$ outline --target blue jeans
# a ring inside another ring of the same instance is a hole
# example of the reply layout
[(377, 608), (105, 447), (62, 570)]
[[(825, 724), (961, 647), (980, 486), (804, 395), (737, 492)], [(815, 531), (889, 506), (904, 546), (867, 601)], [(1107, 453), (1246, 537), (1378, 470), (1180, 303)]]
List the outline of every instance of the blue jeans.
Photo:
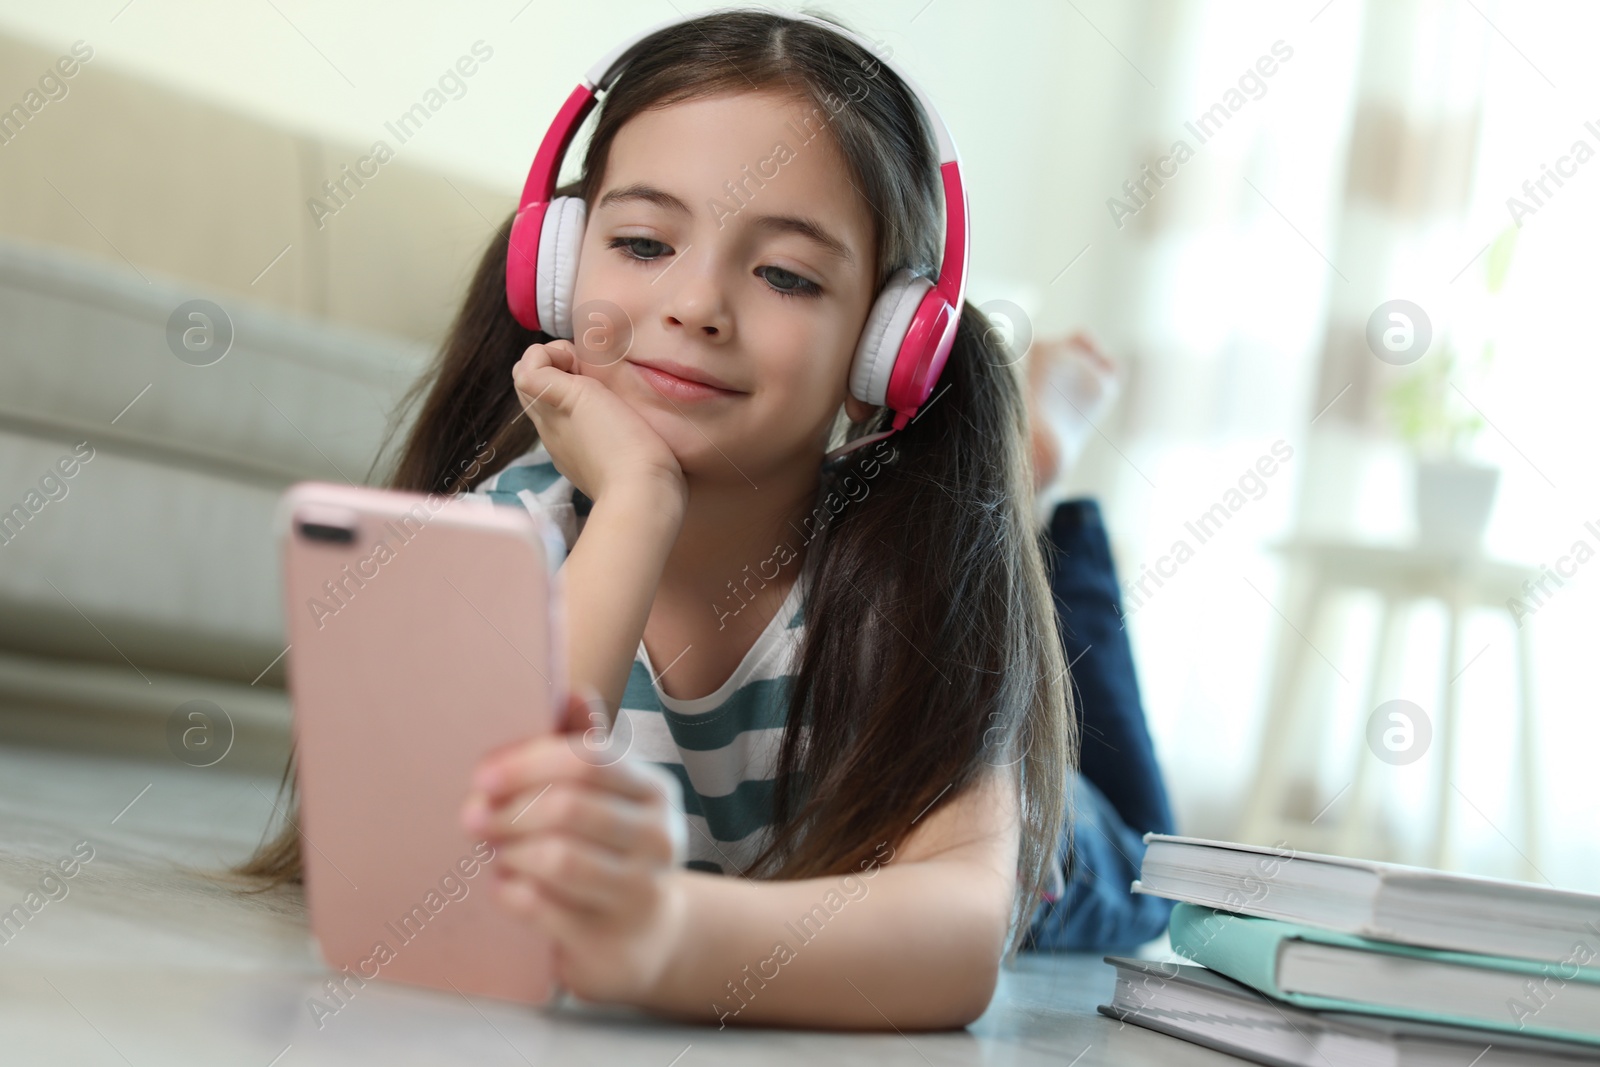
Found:
[(1096, 951), (1132, 947), (1159, 936), (1167, 927), (1172, 901), (1130, 893), (1129, 885), (1138, 875), (1144, 852), (1144, 832), (1173, 833), (1176, 829), (1162, 775), (1146, 726), (1131, 650), (1123, 624), (1120, 591), (1099, 507), (1092, 499), (1077, 499), (1060, 504), (1051, 517), (1044, 546), (1061, 640), (1075, 694), (1081, 749), (1078, 771), (1068, 776), (1067, 789), (1073, 828), (1069, 846), (1065, 831), (1056, 851), (1065, 888), (1058, 899), (1041, 901), (1035, 909), (1025, 947), (1043, 951)]

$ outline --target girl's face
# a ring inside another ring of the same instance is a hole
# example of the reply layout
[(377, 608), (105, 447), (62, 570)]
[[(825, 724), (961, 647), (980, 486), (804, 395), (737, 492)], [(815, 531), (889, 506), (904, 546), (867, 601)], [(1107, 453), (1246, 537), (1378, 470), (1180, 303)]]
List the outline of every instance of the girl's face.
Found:
[[(829, 112), (774, 93), (745, 93), (695, 100), (639, 114), (619, 130), (584, 234), (572, 316), (583, 375), (598, 378), (642, 415), (669, 445), (687, 475), (761, 485), (762, 473), (819, 462), (841, 402), (856, 419), (872, 410), (847, 394), (850, 362), (875, 294), (875, 237), (870, 207), (857, 192), (828, 126)], [(724, 388), (686, 385), (685, 374)]]

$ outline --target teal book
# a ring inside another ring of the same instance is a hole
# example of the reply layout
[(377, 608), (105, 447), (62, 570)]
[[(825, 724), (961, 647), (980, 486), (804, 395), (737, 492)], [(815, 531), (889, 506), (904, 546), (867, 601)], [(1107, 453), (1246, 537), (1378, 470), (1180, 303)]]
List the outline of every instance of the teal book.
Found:
[(1555, 963), (1423, 948), (1365, 938), (1318, 928), (1179, 903), (1171, 914), (1170, 939), (1174, 952), (1276, 999), (1307, 1009), (1371, 1014), (1600, 1045), (1600, 939), (1576, 937), (1567, 956)]

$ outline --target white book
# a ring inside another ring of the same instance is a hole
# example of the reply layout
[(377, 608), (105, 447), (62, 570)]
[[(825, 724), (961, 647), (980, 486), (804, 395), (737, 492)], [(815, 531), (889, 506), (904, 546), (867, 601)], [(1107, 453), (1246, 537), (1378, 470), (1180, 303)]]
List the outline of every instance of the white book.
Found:
[(1215, 908), (1410, 945), (1568, 965), (1593, 966), (1600, 962), (1600, 895), (1528, 883), (1277, 848), (1146, 833), (1146, 852), (1134, 891)]

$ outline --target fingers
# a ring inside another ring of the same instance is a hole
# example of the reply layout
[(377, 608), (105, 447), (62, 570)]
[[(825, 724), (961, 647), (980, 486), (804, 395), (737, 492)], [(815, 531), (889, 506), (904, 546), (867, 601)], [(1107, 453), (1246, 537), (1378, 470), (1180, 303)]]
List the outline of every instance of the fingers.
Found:
[(631, 855), (659, 865), (670, 865), (674, 858), (672, 841), (664, 825), (665, 814), (659, 802), (638, 803), (622, 800), (608, 794), (573, 785), (553, 785), (537, 793), (513, 798), (511, 802), (490, 810), (485, 822), (478, 823), (475, 831), (492, 840), (509, 839), (508, 849), (520, 848), (523, 839), (565, 833), (621, 855)]
[(656, 868), (567, 835), (547, 835), (505, 848), (499, 860), (502, 877), (511, 881), (526, 880), (541, 894), (560, 906), (595, 915), (601, 915), (626, 909), (648, 890)]
[(548, 342), (530, 345), (519, 362), (532, 362), (552, 366), (568, 373), (577, 373), (575, 347), (572, 341), (563, 339), (554, 339)]
[(501, 907), (509, 912), (529, 918), (540, 914), (549, 907), (542, 908), (538, 890), (531, 879), (510, 873), (501, 873), (498, 869), (491, 887), (493, 896)]
[[(579, 943), (593, 930), (597, 920), (603, 921), (607, 914), (605, 910), (573, 903), (571, 894), (563, 894), (535, 878), (518, 873), (508, 872), (496, 878), (492, 891), (498, 905), (510, 913), (535, 922), (560, 944)], [(613, 904), (609, 909), (613, 914), (620, 906)]]
[[(512, 370), (513, 385), (523, 398), (525, 406), (544, 399), (545, 395), (555, 390), (567, 377), (579, 375), (573, 342), (558, 339), (547, 343), (530, 345)], [(559, 393), (552, 399), (558, 401), (565, 398), (565, 393)]]
[(538, 738), (486, 758), (477, 769), (472, 783), (492, 805), (519, 793), (538, 790), (555, 783), (573, 783), (613, 793), (637, 801), (653, 801), (661, 794), (648, 776), (625, 758), (610, 762), (585, 759), (581, 734), (558, 734)]

